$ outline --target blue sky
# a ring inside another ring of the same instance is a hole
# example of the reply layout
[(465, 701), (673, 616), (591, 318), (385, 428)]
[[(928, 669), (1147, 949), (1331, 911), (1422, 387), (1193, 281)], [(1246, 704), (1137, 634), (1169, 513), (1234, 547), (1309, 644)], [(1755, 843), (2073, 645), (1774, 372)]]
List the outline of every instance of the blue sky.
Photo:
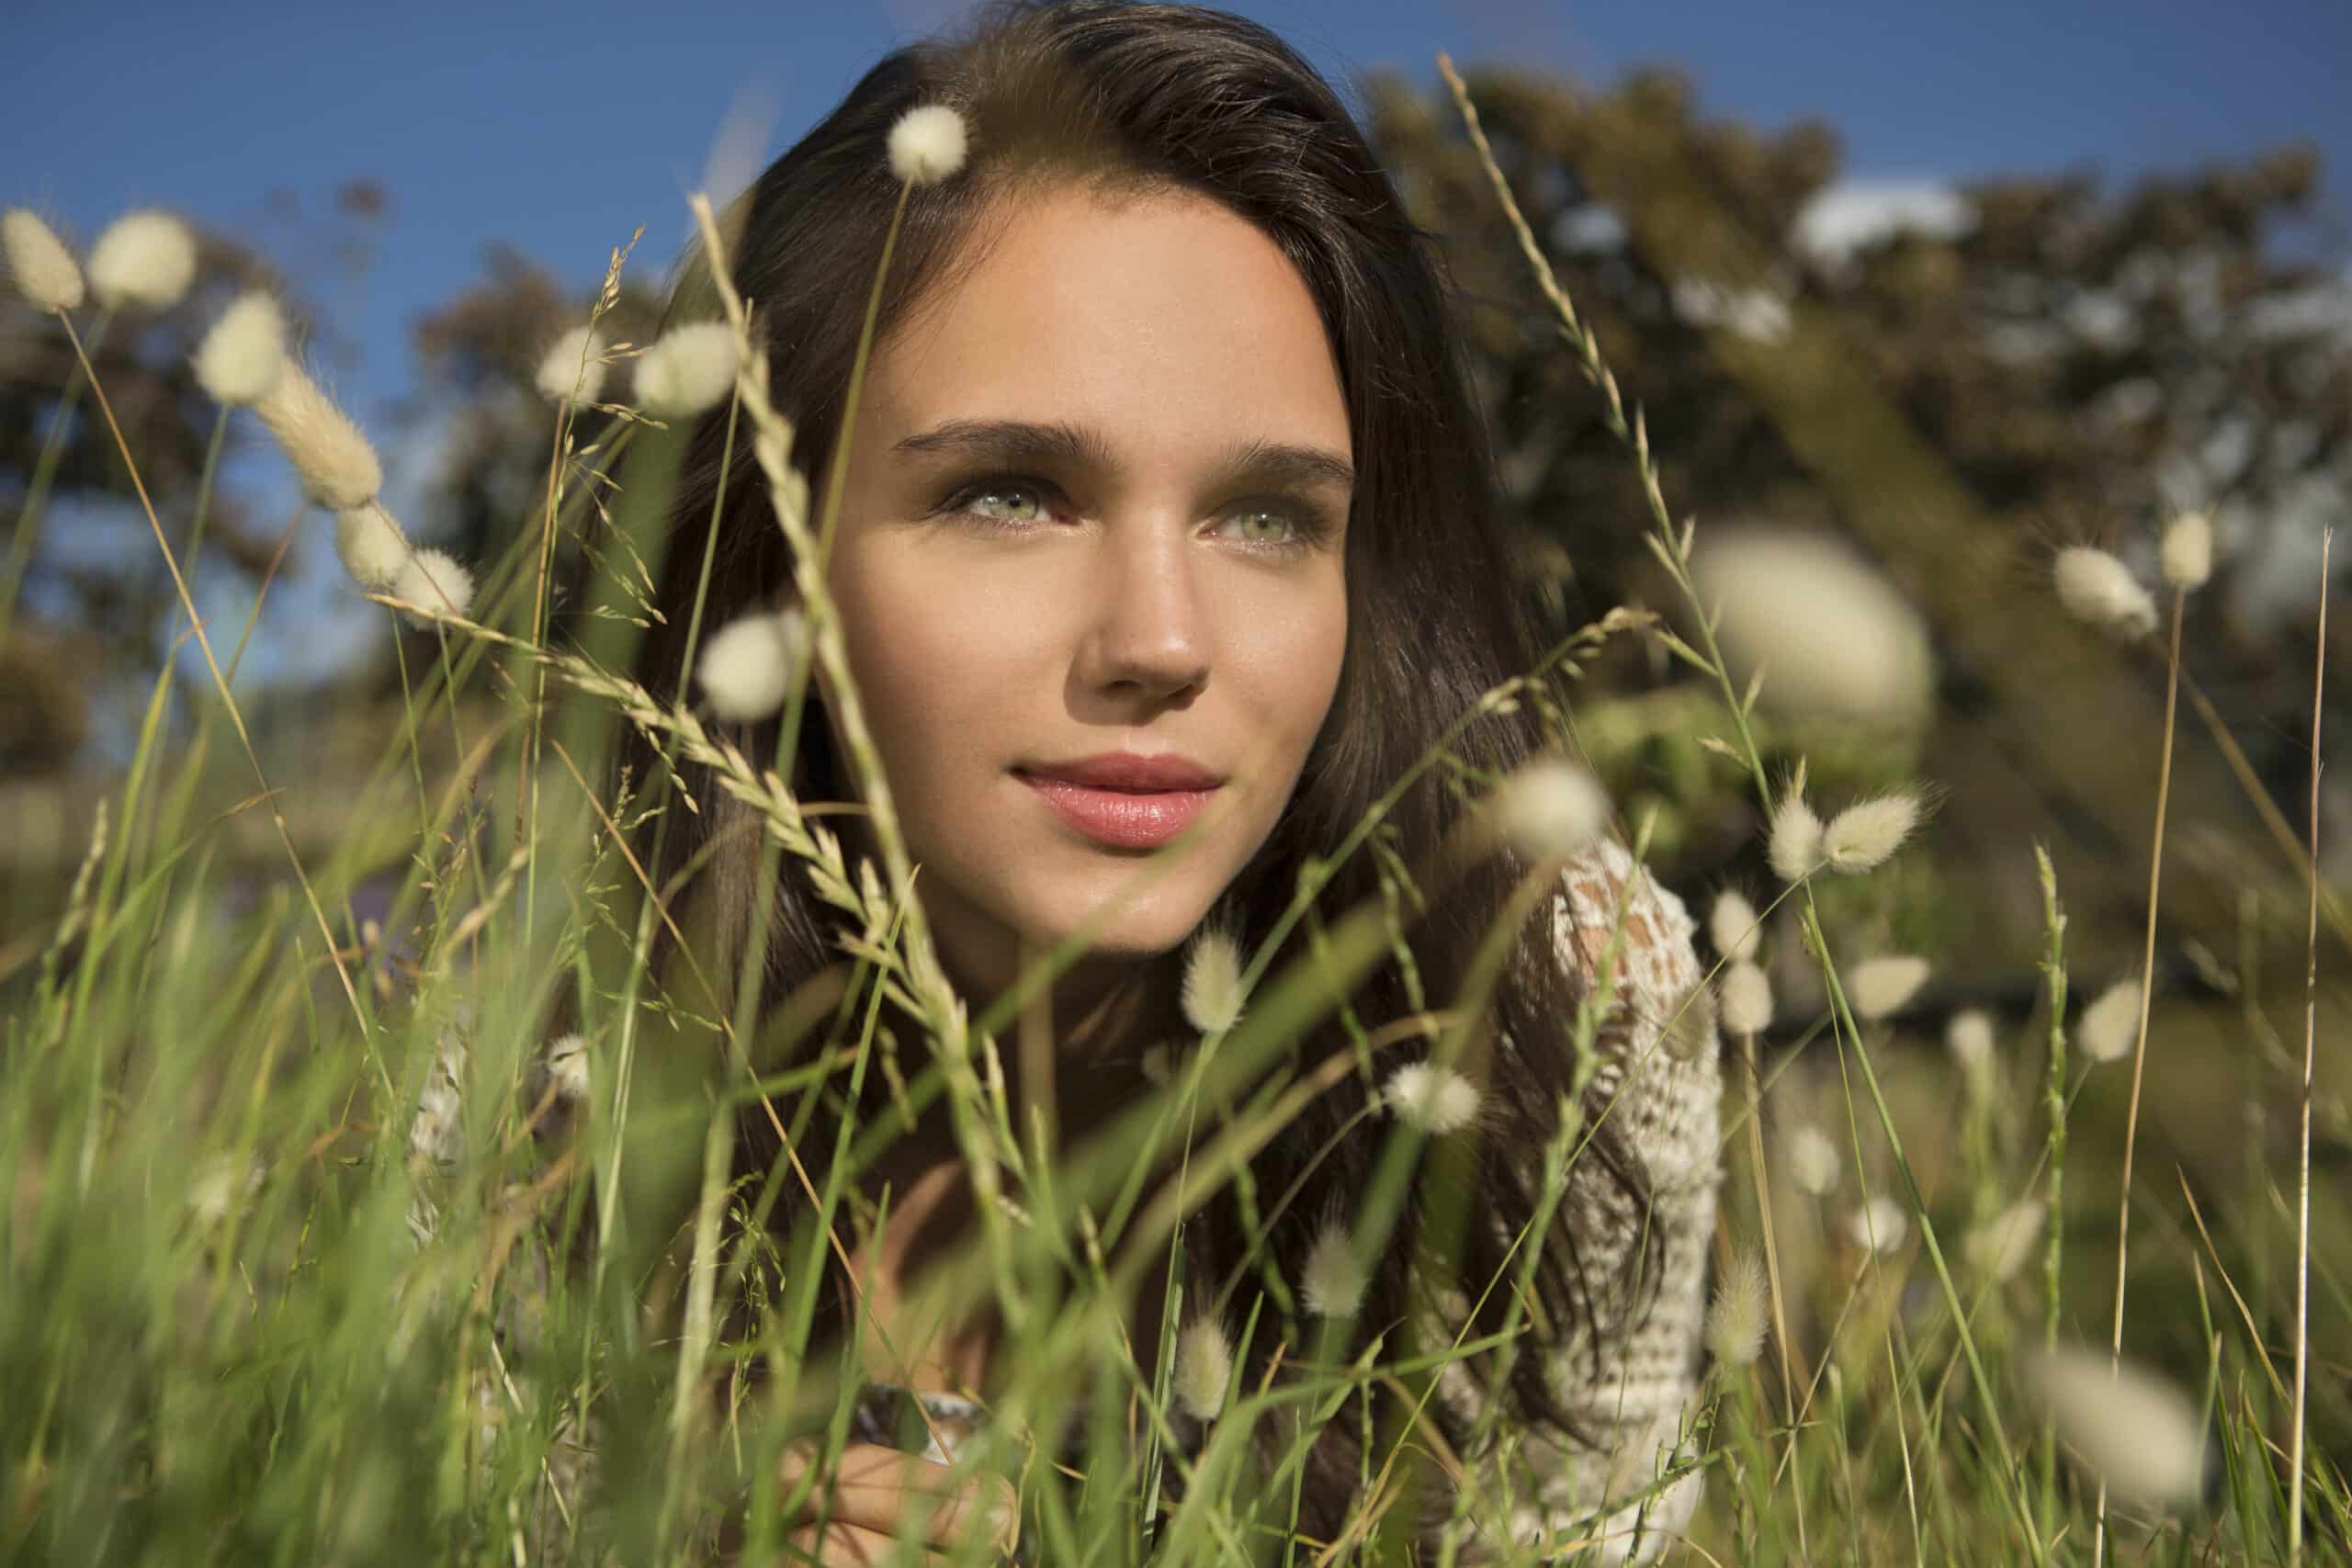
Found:
[[(664, 272), (685, 233), (684, 194), (706, 184), (724, 124), (738, 124), (738, 183), (820, 115), (884, 51), (959, 12), (956, 0), (854, 0), (638, 7), (445, 2), (353, 6), (261, 3), (97, 7), (52, 0), (14, 0), (0, 82), (13, 114), (4, 200), (46, 210), (82, 244), (125, 208), (161, 203), (268, 248), (294, 232), (266, 215), (271, 191), (290, 191), (313, 211), (342, 181), (366, 175), (390, 189), (393, 205), (370, 267), (320, 299), (360, 356), (333, 380), (371, 425), (409, 382), (413, 321), (480, 274), (484, 245), (506, 240), (586, 289), (638, 225), (647, 230), (634, 264)], [(1508, 59), (1598, 83), (1640, 62), (1673, 62), (1693, 73), (1705, 108), (1774, 126), (1813, 113), (1840, 129), (1850, 176), (1873, 180), (1948, 179), (1996, 171), (2092, 167), (2115, 176), (2309, 137), (2328, 157), (2332, 232), (2318, 243), (2339, 261), (2352, 249), (2352, 118), (2343, 82), (2352, 60), (2352, 7), (2335, 0), (1974, 0), (1961, 6), (1822, 0), (1798, 7), (1721, 0), (1569, 6), (1554, 0), (1246, 0), (1236, 7), (1268, 22), (1338, 78), (1385, 64), (1431, 79), (1438, 48), (1466, 62)]]

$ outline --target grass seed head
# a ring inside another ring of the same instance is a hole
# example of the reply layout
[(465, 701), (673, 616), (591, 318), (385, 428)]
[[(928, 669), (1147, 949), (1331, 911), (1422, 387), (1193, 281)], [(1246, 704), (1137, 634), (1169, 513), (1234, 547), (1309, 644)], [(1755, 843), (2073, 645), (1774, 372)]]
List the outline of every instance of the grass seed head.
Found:
[(150, 209), (128, 213), (107, 227), (92, 249), (87, 271), (92, 290), (107, 308), (134, 307), (154, 310), (168, 310), (185, 297), (194, 278), (198, 261), (195, 241), (184, 221), (166, 212)]
[(1709, 912), (1709, 935), (1719, 955), (1729, 961), (1752, 961), (1757, 957), (1760, 936), (1758, 914), (1749, 900), (1736, 890), (1726, 889), (1716, 897)]
[(1301, 1301), (1309, 1314), (1329, 1319), (1352, 1318), (1360, 1310), (1366, 1283), (1346, 1227), (1334, 1220), (1324, 1222), (1308, 1251), (1300, 1278)]
[(2155, 1507), (2195, 1502), (2204, 1492), (2209, 1449), (2202, 1414), (2191, 1397), (2162, 1377), (2130, 1362), (2114, 1363), (2108, 1349), (2070, 1347), (2052, 1352), (2029, 1351), (2023, 1363), (2027, 1392), (2052, 1423), (2063, 1445), (2090, 1472), (2105, 1481), (2111, 1495), (2136, 1506)]
[(355, 423), (316, 385), (300, 365), (288, 359), (267, 392), (253, 405), (298, 474), (307, 494), (317, 503), (339, 512), (356, 509), (374, 500), (382, 489), (383, 472), (377, 453)]
[(569, 400), (592, 403), (601, 397), (609, 368), (603, 358), (608, 345), (592, 327), (582, 323), (567, 330), (544, 352), (536, 371), (536, 385), (542, 395), (558, 405)]
[(2141, 998), (2137, 977), (2120, 980), (2107, 988), (2085, 1009), (2076, 1027), (2076, 1040), (2082, 1051), (2095, 1062), (2112, 1063), (2132, 1055), (2137, 1035)]
[(1829, 1196), (1837, 1190), (1842, 1176), (1841, 1160), (1835, 1142), (1820, 1128), (1809, 1123), (1797, 1126), (1789, 1135), (1786, 1152), (1791, 1182), (1800, 1191), (1817, 1198)]
[(739, 341), (732, 327), (722, 321), (696, 321), (679, 326), (665, 333), (635, 362), (632, 383), (638, 406), (646, 413), (659, 419), (683, 419), (698, 415), (724, 400), (733, 389), (738, 366)]
[(1973, 1269), (1997, 1282), (2007, 1281), (2030, 1262), (2043, 1227), (2047, 1210), (2041, 1201), (2029, 1199), (2011, 1204), (1967, 1235), (1962, 1244), (1963, 1255)]
[(225, 406), (248, 406), (257, 403), (275, 388), (286, 366), (284, 317), (274, 296), (257, 289), (241, 296), (225, 310), (201, 341), (194, 359), (195, 375), (208, 394)]
[(1956, 1014), (1948, 1021), (1945, 1035), (1946, 1046), (1954, 1062), (1963, 1072), (1973, 1076), (1984, 1072), (1991, 1065), (1995, 1047), (1995, 1032), (1990, 1016), (1981, 1010), (1971, 1009)]
[(1773, 811), (1768, 840), (1768, 858), (1774, 873), (1789, 884), (1802, 883), (1821, 863), (1825, 826), (1799, 792), (1792, 790)]
[(2210, 516), (2202, 512), (2187, 512), (2175, 518), (2166, 527), (2161, 541), (2161, 569), (2165, 582), (2179, 590), (2193, 591), (2203, 586), (2212, 573), (2213, 538)]
[(1769, 978), (1760, 965), (1744, 958), (1730, 964), (1720, 983), (1720, 1016), (1724, 1028), (1736, 1035), (1750, 1036), (1762, 1035), (1770, 1028), (1774, 1005)]
[(1760, 703), (1772, 711), (1828, 720), (1908, 727), (1919, 723), (1931, 709), (1936, 680), (1932, 640), (1921, 614), (1884, 575), (1850, 547), (1825, 535), (1763, 528), (1710, 528), (1692, 557), (1691, 572), (1700, 599), (1716, 609), (1719, 644), (1736, 682), (1762, 671)]
[(1478, 1117), (1481, 1101), (1477, 1088), (1457, 1071), (1418, 1061), (1400, 1066), (1389, 1077), (1382, 1092), (1383, 1101), (1399, 1120), (1432, 1136), (1446, 1136), (1469, 1125)]
[(1932, 972), (1926, 959), (1911, 955), (1883, 955), (1867, 959), (1855, 965), (1847, 981), (1848, 998), (1856, 1015), (1866, 1021), (1879, 1021), (1898, 1012), (1923, 987)]
[(335, 525), (336, 550), (350, 577), (362, 588), (373, 592), (389, 592), (409, 562), (412, 548), (398, 523), (379, 502), (370, 502), (338, 513)]
[(697, 679), (712, 711), (723, 720), (752, 723), (775, 715), (785, 704), (805, 645), (803, 616), (797, 608), (788, 607), (741, 616), (709, 637), (698, 661)]
[(1761, 1352), (1769, 1322), (1769, 1282), (1761, 1259), (1755, 1252), (1744, 1248), (1735, 1253), (1719, 1280), (1705, 1319), (1704, 1337), (1707, 1347), (1719, 1364), (1737, 1368), (1752, 1364)]
[(1885, 1255), (1899, 1249), (1907, 1236), (1908, 1217), (1903, 1207), (1888, 1197), (1879, 1196), (1854, 1209), (1848, 1218), (1848, 1234), (1854, 1246), (1862, 1250)]
[(0, 250), (4, 248), (11, 275), (20, 293), (38, 309), (65, 312), (79, 308), (85, 298), (85, 278), (72, 254), (45, 221), (27, 209), (13, 208), (0, 220)]
[(933, 186), (952, 177), (965, 164), (967, 149), (967, 129), (962, 115), (949, 107), (934, 104), (919, 107), (903, 115), (891, 129), (888, 141), (888, 163), (895, 177), (914, 186)]
[(1245, 1000), (1242, 986), (1242, 960), (1238, 946), (1230, 933), (1219, 928), (1204, 927), (1193, 937), (1187, 953), (1180, 998), (1184, 1016), (1193, 1028), (1204, 1035), (1227, 1033), (1240, 1020)]
[[(411, 554), (389, 590), (392, 596), (436, 614), (462, 617), (469, 608), (476, 587), (470, 571), (446, 552), (436, 548), (424, 548)], [(433, 615), (416, 612), (404, 612), (412, 625), (424, 628), (435, 624)]]
[(2154, 631), (2159, 618), (2154, 600), (2120, 559), (2108, 551), (2078, 546), (2060, 550), (2053, 568), (2053, 582), (2063, 606), (2075, 618), (2120, 640), (2134, 640)]
[(1921, 802), (1916, 795), (1894, 794), (1857, 804), (1838, 814), (1823, 832), (1822, 852), (1829, 865), (1838, 872), (1853, 874), (1874, 869), (1894, 854), (1916, 828), (1922, 815)]
[(1564, 758), (1544, 755), (1529, 761), (1503, 781), (1489, 800), (1495, 827), (1527, 857), (1536, 860), (1569, 858), (1589, 847), (1606, 829), (1610, 814), (1609, 797), (1589, 771)]
[(1180, 1407), (1195, 1419), (1205, 1422), (1215, 1419), (1222, 1409), (1233, 1371), (1233, 1348), (1222, 1325), (1213, 1318), (1194, 1318), (1181, 1330), (1175, 1355), (1173, 1387)]

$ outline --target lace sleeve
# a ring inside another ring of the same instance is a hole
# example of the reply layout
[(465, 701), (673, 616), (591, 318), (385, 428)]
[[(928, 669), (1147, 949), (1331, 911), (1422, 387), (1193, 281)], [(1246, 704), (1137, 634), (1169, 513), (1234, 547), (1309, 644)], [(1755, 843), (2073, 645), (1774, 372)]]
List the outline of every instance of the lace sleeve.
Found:
[[(1572, 1162), (1552, 1247), (1573, 1243), (1577, 1271), (1586, 1281), (1590, 1320), (1566, 1343), (1547, 1348), (1554, 1393), (1588, 1442), (1544, 1430), (1498, 1433), (1484, 1481), (1508, 1506), (1481, 1522), (1523, 1544), (1597, 1543), (1601, 1562), (1648, 1562), (1689, 1522), (1702, 1484), (1683, 1438), (1700, 1373), (1709, 1246), (1719, 1183), (1720, 1063), (1713, 1008), (1693, 943), (1694, 925), (1679, 898), (1659, 886), (1615, 841), (1606, 841), (1568, 865), (1552, 905), (1557, 955), (1601, 1011), (1590, 1104), (1601, 1108), (1639, 1162), (1647, 1191), (1637, 1195), (1595, 1157)], [(1483, 1399), (1483, 1388), (1454, 1383), (1453, 1398)]]

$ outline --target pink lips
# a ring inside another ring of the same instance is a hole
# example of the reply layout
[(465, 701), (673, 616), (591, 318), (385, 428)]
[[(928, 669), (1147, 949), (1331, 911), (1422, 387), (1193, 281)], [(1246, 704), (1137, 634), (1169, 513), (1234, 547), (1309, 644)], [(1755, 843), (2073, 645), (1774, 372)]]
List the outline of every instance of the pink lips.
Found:
[(1115, 848), (1149, 851), (1171, 840), (1193, 822), (1224, 779), (1186, 759), (1170, 755), (1151, 757), (1122, 751), (1017, 771), (1017, 775), (1070, 826), (1096, 841)]

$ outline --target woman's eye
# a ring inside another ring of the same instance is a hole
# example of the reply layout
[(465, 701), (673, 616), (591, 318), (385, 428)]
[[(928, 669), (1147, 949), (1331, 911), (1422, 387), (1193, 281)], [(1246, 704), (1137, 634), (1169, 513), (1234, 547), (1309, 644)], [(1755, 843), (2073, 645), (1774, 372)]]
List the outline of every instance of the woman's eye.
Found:
[(1296, 542), (1301, 533), (1299, 526), (1288, 514), (1280, 512), (1261, 510), (1238, 512), (1227, 520), (1232, 536), (1252, 545), (1280, 547)]
[(972, 488), (957, 499), (956, 507), (989, 522), (1015, 524), (1035, 521), (1044, 515), (1042, 497), (1036, 491), (1025, 486), (1002, 483), (992, 483)]

